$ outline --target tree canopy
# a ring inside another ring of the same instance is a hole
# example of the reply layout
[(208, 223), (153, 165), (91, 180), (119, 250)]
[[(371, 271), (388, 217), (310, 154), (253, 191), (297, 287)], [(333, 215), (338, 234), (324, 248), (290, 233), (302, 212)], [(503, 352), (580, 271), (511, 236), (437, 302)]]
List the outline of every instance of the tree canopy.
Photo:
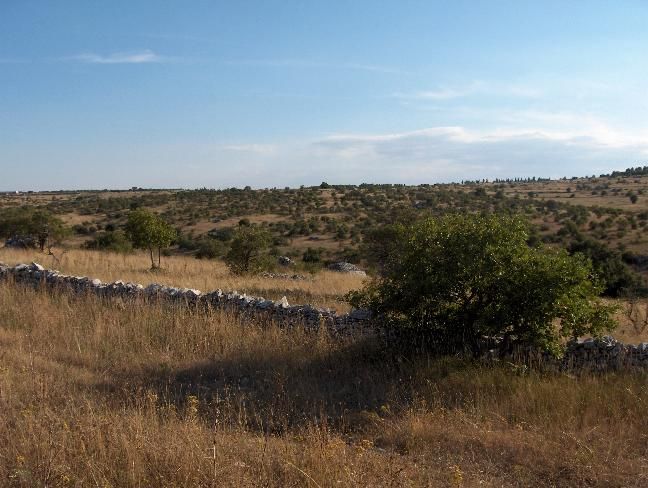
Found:
[(359, 292), (352, 292), (349, 297), (352, 305), (371, 309), (390, 325), (423, 334), (440, 347), (477, 353), (484, 338), (498, 339), (505, 346), (528, 345), (558, 353), (563, 338), (580, 336), (586, 334), (598, 335), (604, 330), (615, 327), (611, 315), (614, 309), (598, 300), (603, 287), (595, 278), (590, 261), (579, 253), (571, 257), (566, 251), (527, 246), (528, 232), (526, 223), (518, 218), (500, 216), (448, 215), (437, 219), (429, 218), (408, 226), (398, 225), (391, 229), (393, 245), (381, 248), (379, 253), (383, 258), (383, 274)]
[(0, 210), (0, 237), (7, 238), (16, 237), (26, 239), (26, 243), (32, 242), (34, 246), (38, 245), (42, 251), (54, 245), (60, 244), (69, 234), (69, 230), (64, 224), (62, 220), (45, 210), (32, 207), (15, 207)]
[(231, 272), (235, 274), (244, 274), (259, 271), (265, 265), (263, 251), (268, 248), (272, 241), (271, 234), (264, 228), (252, 225), (240, 225), (236, 231), (229, 251), (225, 257), (225, 261)]
[[(177, 234), (175, 229), (158, 216), (146, 210), (139, 209), (130, 212), (126, 226), (126, 234), (136, 248), (147, 249), (149, 250), (152, 268), (159, 268), (161, 265), (161, 250), (171, 245)], [(157, 265), (154, 259), (154, 251), (157, 251)]]

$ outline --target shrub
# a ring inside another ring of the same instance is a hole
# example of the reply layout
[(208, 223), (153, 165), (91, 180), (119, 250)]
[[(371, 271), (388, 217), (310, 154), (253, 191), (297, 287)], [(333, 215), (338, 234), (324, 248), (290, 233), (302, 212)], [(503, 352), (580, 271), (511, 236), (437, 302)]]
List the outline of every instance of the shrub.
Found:
[(271, 234), (265, 229), (252, 225), (241, 225), (236, 231), (229, 251), (225, 257), (225, 262), (232, 273), (237, 274), (245, 274), (259, 271), (264, 268), (268, 260), (264, 258), (263, 253), (270, 245), (272, 241)]
[(640, 275), (632, 270), (623, 260), (622, 254), (618, 251), (611, 249), (605, 244), (589, 238), (582, 237), (568, 245), (568, 252), (571, 254), (579, 253), (591, 260), (594, 270), (599, 277), (603, 286), (603, 293), (608, 296), (617, 297), (627, 293), (635, 294), (644, 288), (643, 280)]
[(99, 233), (95, 238), (84, 243), (84, 247), (88, 249), (104, 250), (122, 253), (126, 253), (132, 251), (132, 245), (124, 233), (124, 232), (118, 230), (116, 231), (112, 231)]
[(203, 238), (197, 242), (196, 258), (201, 259), (214, 259), (223, 255), (226, 249), (226, 245), (221, 241), (209, 238)]
[(62, 220), (47, 211), (31, 207), (19, 207), (17, 208), (9, 208), (0, 210), (0, 237), (8, 238), (15, 237), (28, 238), (24, 241), (31, 241), (36, 242), (42, 251), (55, 245), (61, 244), (67, 237), (70, 231), (64, 224)]
[(309, 247), (304, 252), (302, 257), (302, 261), (306, 263), (317, 263), (321, 261), (321, 249), (316, 249)]
[(208, 232), (208, 236), (218, 240), (222, 242), (226, 242), (231, 240), (234, 236), (235, 232), (234, 228), (230, 227), (226, 227), (218, 229), (214, 229)]
[(563, 338), (580, 336), (586, 334), (599, 335), (602, 331), (615, 327), (611, 317), (614, 307), (604, 305), (598, 298), (602, 287), (592, 280), (591, 263), (581, 255), (569, 256), (567, 252), (538, 247), (532, 248), (527, 245), (527, 224), (516, 218), (496, 216), (448, 215), (439, 219), (426, 219), (409, 226), (397, 226), (393, 237), (395, 241), (383, 266), (383, 276), (376, 278), (362, 290), (350, 293), (348, 298), (353, 306), (371, 309), (392, 327), (412, 331), (445, 350), (478, 353), (484, 338), (498, 339), (504, 347), (531, 346), (558, 353)]

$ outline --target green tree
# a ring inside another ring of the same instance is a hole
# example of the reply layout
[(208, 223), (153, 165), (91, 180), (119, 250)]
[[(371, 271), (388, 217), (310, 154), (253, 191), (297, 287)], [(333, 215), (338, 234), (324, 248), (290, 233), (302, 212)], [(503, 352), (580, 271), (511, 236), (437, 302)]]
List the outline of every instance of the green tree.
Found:
[[(158, 216), (144, 209), (130, 211), (126, 227), (126, 233), (135, 248), (148, 249), (153, 269), (161, 267), (161, 253), (162, 249), (169, 247), (177, 235), (176, 230)], [(157, 265), (154, 259), (154, 251), (157, 251)]]
[(225, 257), (225, 262), (232, 273), (237, 274), (245, 274), (258, 271), (264, 267), (263, 252), (269, 247), (272, 242), (272, 236), (267, 230), (257, 226), (251, 225), (242, 225), (236, 231), (229, 250)]
[(43, 251), (47, 248), (49, 251), (54, 245), (59, 245), (68, 237), (70, 232), (61, 219), (44, 210), (31, 207), (18, 207), (5, 209), (0, 212), (0, 237), (7, 238), (20, 237), (32, 242), (36, 245)]
[(527, 246), (528, 232), (526, 223), (517, 218), (497, 216), (449, 215), (439, 219), (428, 218), (409, 226), (399, 226), (392, 236), (397, 242), (384, 260), (383, 274), (360, 291), (351, 293), (348, 298), (353, 306), (371, 309), (389, 325), (413, 331), (447, 350), (462, 350), (478, 353), (484, 337), (500, 340), (503, 347), (532, 346), (558, 353), (563, 339), (588, 334), (596, 335), (615, 326), (611, 317), (614, 307), (604, 305), (598, 297), (602, 287), (594, 281), (591, 263), (582, 255), (569, 256), (566, 251)]
[(366, 259), (368, 266), (382, 273), (387, 265), (388, 260), (397, 255), (404, 227), (397, 225), (387, 225), (379, 227), (374, 227), (365, 232), (361, 248), (362, 255)]
[(612, 249), (602, 242), (597, 241), (593, 239), (578, 235), (575, 240), (568, 245), (567, 249), (570, 254), (580, 253), (590, 259), (594, 270), (597, 274), (603, 286), (603, 293), (608, 296), (617, 297), (621, 296), (627, 293), (634, 295), (638, 293), (642, 293), (645, 285), (641, 276), (625, 263), (621, 252)]

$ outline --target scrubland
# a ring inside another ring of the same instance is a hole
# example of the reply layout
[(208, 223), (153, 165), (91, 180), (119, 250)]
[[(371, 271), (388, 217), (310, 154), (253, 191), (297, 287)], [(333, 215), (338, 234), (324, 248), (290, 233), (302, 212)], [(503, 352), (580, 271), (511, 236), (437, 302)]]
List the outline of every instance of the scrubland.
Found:
[[(510, 364), (486, 365), (465, 360), (406, 354), (367, 336), (340, 338), (267, 323), (253, 324), (226, 312), (205, 313), (159, 304), (141, 304), (49, 293), (0, 283), (0, 484), (10, 486), (458, 486), (646, 486), (648, 482), (648, 375), (638, 372), (571, 374), (545, 373)], [(166, 273), (150, 275), (144, 257), (71, 251), (55, 266), (65, 272), (146, 283), (154, 281), (201, 288), (273, 289), (277, 293), (290, 284), (259, 278), (230, 278), (217, 263), (178, 258), (166, 260)], [(310, 282), (293, 282), (295, 298), (314, 296), (325, 302), (359, 285), (357, 278), (326, 273)], [(0, 260), (10, 263), (35, 259), (50, 267), (55, 265), (31, 254), (2, 250)]]

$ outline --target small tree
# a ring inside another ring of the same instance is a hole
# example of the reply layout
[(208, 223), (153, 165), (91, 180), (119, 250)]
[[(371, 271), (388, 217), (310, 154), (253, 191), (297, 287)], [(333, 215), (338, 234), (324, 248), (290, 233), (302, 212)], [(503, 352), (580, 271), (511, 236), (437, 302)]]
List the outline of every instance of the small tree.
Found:
[[(144, 249), (148, 249), (151, 261), (151, 269), (160, 268), (161, 264), (161, 251), (172, 243), (176, 236), (176, 230), (158, 216), (144, 209), (130, 211), (126, 228), (126, 232), (134, 247)], [(157, 249), (157, 265), (154, 259), (154, 253)]]
[(269, 247), (272, 241), (270, 233), (265, 229), (251, 225), (241, 225), (236, 231), (229, 251), (225, 257), (225, 262), (232, 273), (237, 274), (245, 274), (258, 271), (263, 267), (263, 251)]
[(484, 337), (500, 339), (501, 344), (511, 347), (516, 345), (533, 346), (558, 353), (563, 338), (588, 334), (597, 335), (615, 325), (611, 318), (614, 307), (604, 305), (598, 298), (602, 287), (593, 279), (591, 263), (581, 255), (569, 256), (565, 251), (529, 247), (527, 225), (515, 217), (450, 215), (437, 220), (429, 218), (409, 226), (399, 226), (392, 236), (397, 245), (391, 246), (384, 260), (383, 276), (377, 278), (362, 290), (348, 295), (352, 305), (371, 309), (390, 325), (414, 331), (448, 350), (467, 350), (478, 354)]
[(51, 253), (53, 246), (61, 244), (69, 235), (69, 230), (64, 224), (62, 220), (45, 210), (29, 207), (8, 208), (0, 212), (0, 237), (9, 238), (16, 237), (26, 239), (26, 243), (30, 242), (39, 247), (41, 251), (47, 250)]

